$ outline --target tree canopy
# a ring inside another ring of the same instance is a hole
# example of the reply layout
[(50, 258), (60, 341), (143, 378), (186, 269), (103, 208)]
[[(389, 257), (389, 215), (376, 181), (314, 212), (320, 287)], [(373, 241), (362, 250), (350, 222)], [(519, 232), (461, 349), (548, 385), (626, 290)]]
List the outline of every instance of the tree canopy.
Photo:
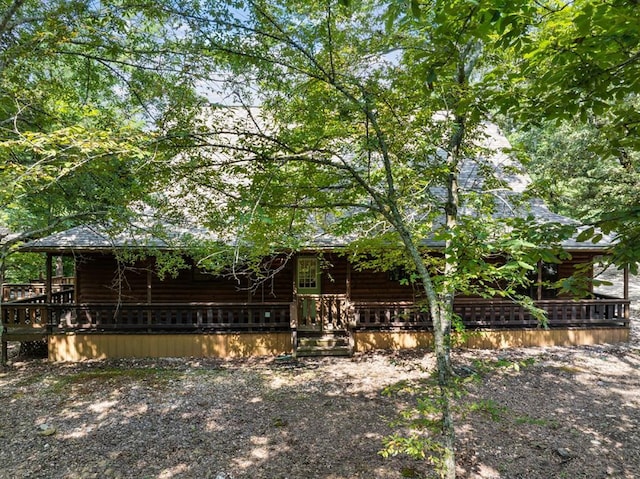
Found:
[(619, 242), (613, 252), (613, 260), (621, 266), (628, 265), (635, 271), (640, 257), (639, 243), (637, 190), (640, 167), (640, 116), (638, 108), (640, 85), (640, 10), (636, 1), (621, 0), (610, 2), (580, 0), (569, 2), (545, 2), (529, 33), (504, 52), (503, 68), (496, 70), (498, 107), (509, 119), (515, 131), (514, 138), (522, 144), (532, 157), (531, 173), (540, 180), (540, 189), (551, 204), (563, 212), (619, 236)]
[[(548, 198), (561, 198), (559, 188), (576, 191), (573, 204), (603, 184), (596, 181), (576, 185), (555, 181), (545, 172), (562, 167), (567, 150), (578, 175), (607, 171), (626, 175), (621, 188), (627, 194), (615, 210), (586, 211), (580, 215), (631, 240), (637, 235), (637, 204), (632, 194), (637, 168), (638, 10), (635, 2), (460, 0), (319, 1), (259, 0), (160, 2), (0, 0), (0, 150), (4, 159), (0, 172), (0, 222), (36, 234), (77, 221), (126, 219), (131, 207), (151, 204), (160, 211), (177, 216), (188, 210), (188, 219), (217, 232), (237, 251), (251, 252), (255, 259), (277, 250), (296, 250), (327, 238), (342, 238), (352, 259), (382, 268), (400, 260), (412, 269), (434, 322), (443, 415), (443, 448), (432, 446), (443, 458), (443, 474), (453, 478), (453, 431), (448, 406), (451, 371), (449, 352), (453, 297), (458, 292), (514, 297), (538, 260), (557, 261), (557, 243), (566, 230), (539, 225), (527, 215), (499, 214), (506, 203), (513, 211), (525, 205), (506, 195), (505, 175), (516, 171), (494, 169), (485, 150), (487, 123), (502, 114), (519, 129), (541, 124), (547, 147), (541, 148), (534, 133), (522, 140), (534, 146)], [(469, 188), (461, 182), (471, 164), (484, 180)], [(215, 255), (199, 246), (203, 259), (238, 260), (239, 254)], [(426, 255), (424, 245), (434, 239), (443, 245), (439, 255)], [(570, 127), (572, 135), (559, 138), (547, 128)], [(638, 250), (628, 247), (622, 261), (637, 260)], [(571, 204), (559, 199), (558, 209), (571, 210)]]
[(145, 198), (157, 185), (154, 163), (164, 157), (157, 141), (159, 131), (168, 132), (178, 110), (183, 116), (197, 97), (190, 77), (182, 74), (186, 56), (175, 45), (184, 39), (176, 37), (176, 19), (163, 10), (164, 3), (127, 5), (119, 1), (3, 0), (0, 4), (0, 183), (0, 223), (17, 233), (2, 243), (0, 262), (21, 242), (81, 223), (101, 221), (127, 221), (137, 202)]
[(150, 176), (145, 173), (145, 165), (161, 157), (155, 133), (174, 120), (176, 109), (186, 109), (196, 96), (189, 77), (180, 74), (185, 59), (179, 49), (174, 50), (175, 34), (170, 15), (164, 13), (160, 1), (151, 6), (129, 6), (117, 1), (88, 2), (56, 0), (44, 2), (28, 0), (6, 0), (2, 2), (0, 24), (0, 151), (3, 159), (0, 168), (0, 222), (21, 233), (16, 239), (24, 239), (81, 222), (122, 217), (131, 203), (142, 197), (150, 187)]
[[(203, 4), (188, 20), (194, 47), (203, 54), (202, 72), (228, 78), (219, 85), (241, 105), (236, 110), (212, 106), (199, 126), (171, 139), (174, 148), (191, 147), (189, 155), (173, 163), (180, 202), (198, 203), (207, 198), (199, 223), (230, 232), (255, 247), (295, 249), (313, 244), (319, 230), (332, 238), (348, 239), (346, 253), (363, 260), (383, 268), (390, 268), (388, 250), (397, 262), (399, 252), (414, 273), (434, 323), (442, 412), (441, 444), (428, 438), (422, 445), (441, 456), (445, 476), (455, 475), (453, 460), (453, 430), (449, 408), (449, 390), (452, 374), (449, 356), (454, 294), (463, 292), (516, 297), (518, 288), (545, 253), (554, 262), (556, 239), (527, 216), (496, 214), (505, 201), (497, 193), (507, 189), (504, 179), (486, 158), (483, 142), (492, 109), (483, 100), (496, 51), (525, 31), (524, 3), (511, 8), (465, 1), (420, 3), (410, 13), (400, 4), (357, 2), (246, 2)], [(462, 171), (474, 167), (484, 180), (471, 186), (461, 184)], [(442, 243), (441, 254), (425, 255), (424, 245), (433, 237)], [(260, 114), (250, 107), (259, 102)]]

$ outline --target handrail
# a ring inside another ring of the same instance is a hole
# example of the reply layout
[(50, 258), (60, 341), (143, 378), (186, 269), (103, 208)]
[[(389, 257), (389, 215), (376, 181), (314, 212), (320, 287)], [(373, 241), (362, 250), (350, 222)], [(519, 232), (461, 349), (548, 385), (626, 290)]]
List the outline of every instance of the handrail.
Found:
[(593, 293), (595, 299), (622, 299), (617, 296), (600, 293), (596, 292), (597, 293)]
[[(46, 283), (41, 281), (35, 281), (28, 283), (2, 283), (2, 302), (8, 302), (21, 301), (27, 299), (37, 297), (42, 295), (46, 295)], [(69, 290), (74, 288), (75, 278), (71, 277), (54, 277), (52, 280), (52, 293)]]
[[(429, 312), (410, 302), (347, 302), (344, 295), (330, 295), (324, 298), (315, 295), (298, 298), (296, 302), (246, 303), (213, 302), (191, 303), (81, 303), (52, 303), (40, 302), (3, 304), (0, 320), (5, 328), (47, 328), (51, 331), (163, 331), (167, 330), (229, 332), (256, 331), (295, 331), (304, 321), (292, 324), (294, 318), (304, 301), (318, 300), (317, 304), (307, 303), (309, 317), (312, 310), (328, 323), (322, 325), (339, 330), (356, 328), (360, 330), (403, 329), (427, 330), (432, 328)], [(548, 327), (618, 326), (629, 327), (630, 300), (620, 299), (589, 299), (585, 300), (558, 299), (535, 301), (534, 305), (548, 313)], [(522, 305), (503, 299), (482, 299), (460, 298), (454, 302), (454, 311), (468, 328), (531, 328), (540, 326), (536, 317)]]
[(10, 303), (3, 306), (1, 319), (3, 326), (9, 330), (16, 329), (31, 329), (47, 327), (50, 332), (75, 331), (81, 330), (94, 332), (103, 331), (223, 331), (227, 332), (260, 331), (286, 331), (289, 327), (290, 303), (163, 303), (151, 305), (144, 303), (124, 303), (120, 304), (108, 303), (71, 304), (53, 303)]
[[(63, 303), (65, 304), (72, 303), (74, 299), (74, 289), (64, 289), (59, 291), (53, 292), (51, 295), (51, 303)], [(46, 294), (42, 294), (15, 300), (4, 303), (6, 304), (24, 304), (43, 303), (47, 303), (47, 299), (48, 299)]]

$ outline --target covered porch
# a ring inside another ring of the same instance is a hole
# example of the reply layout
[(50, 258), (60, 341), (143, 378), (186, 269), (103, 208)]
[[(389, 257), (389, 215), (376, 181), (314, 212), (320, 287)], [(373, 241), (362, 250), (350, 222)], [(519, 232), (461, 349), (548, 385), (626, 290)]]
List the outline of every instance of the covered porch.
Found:
[[(3, 354), (5, 359), (7, 341), (25, 341), (48, 338), (50, 359), (61, 360), (89, 357), (135, 356), (288, 354), (305, 355), (345, 355), (369, 349), (429, 347), (432, 328), (431, 317), (413, 293), (386, 273), (357, 272), (344, 260), (334, 257), (331, 282), (327, 280), (318, 265), (318, 259), (308, 255), (299, 257), (293, 266), (281, 273), (272, 289), (273, 296), (242, 293), (224, 281), (214, 278), (205, 279), (192, 272), (170, 281), (160, 281), (146, 265), (133, 271), (128, 281), (130, 297), (120, 300), (104, 295), (112, 265), (105, 258), (83, 262), (84, 274), (69, 278), (59, 278), (53, 275), (53, 253), (47, 253), (46, 280), (36, 285), (3, 285), (0, 312)], [(548, 344), (550, 334), (555, 344), (611, 343), (628, 340), (630, 321), (629, 276), (624, 272), (621, 297), (592, 293), (587, 299), (551, 298), (539, 287), (530, 292), (535, 307), (545, 312), (547, 320), (543, 325), (525, 306), (506, 299), (457, 297), (454, 302), (454, 312), (465, 328), (465, 345), (469, 347), (499, 347)], [(492, 341), (468, 342), (473, 336), (486, 338), (490, 335), (503, 339)], [(86, 351), (72, 354), (60, 353), (61, 348)], [(515, 332), (527, 332), (527, 340), (507, 338), (523, 337)]]
[[(312, 351), (330, 353), (346, 347), (348, 353), (383, 347), (392, 349), (407, 344), (415, 347), (429, 341), (432, 326), (429, 314), (410, 302), (367, 302), (351, 301), (344, 295), (299, 295), (291, 302), (245, 303), (87, 303), (79, 304), (72, 301), (72, 289), (50, 295), (52, 301), (46, 302), (40, 296), (2, 304), (3, 352), (6, 358), (6, 342), (50, 338), (50, 358), (62, 360), (66, 357), (55, 349), (70, 342), (100, 343), (102, 335), (110, 341), (127, 341), (141, 346), (138, 351), (132, 344), (125, 348), (128, 355), (172, 355), (177, 353), (164, 345), (169, 337), (178, 342), (222, 341), (227, 342), (232, 336), (239, 345), (236, 352), (271, 354), (302, 354)], [(630, 321), (630, 300), (622, 298), (595, 297), (581, 300), (562, 299), (534, 301), (535, 306), (547, 312), (548, 321), (544, 329), (526, 308), (509, 300), (460, 298), (455, 301), (454, 310), (465, 326), (466, 334), (486, 338), (488, 332), (514, 335), (514, 331), (530, 331), (528, 345), (536, 345), (536, 331), (541, 338), (587, 337), (588, 342), (618, 342), (627, 340)], [(194, 355), (199, 354), (183, 344), (182, 349)], [(219, 346), (206, 350), (217, 356)], [(510, 345), (500, 339), (500, 348)], [(592, 331), (586, 336), (576, 331)], [(234, 349), (228, 346), (222, 352)]]

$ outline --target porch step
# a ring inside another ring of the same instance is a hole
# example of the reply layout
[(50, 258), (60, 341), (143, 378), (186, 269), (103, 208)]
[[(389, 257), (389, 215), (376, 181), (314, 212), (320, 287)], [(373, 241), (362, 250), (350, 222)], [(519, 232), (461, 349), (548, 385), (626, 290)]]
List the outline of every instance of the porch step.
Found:
[(343, 334), (339, 335), (333, 334), (314, 335), (302, 334), (298, 338), (298, 343), (294, 354), (299, 357), (322, 356), (351, 356), (353, 353), (353, 349), (350, 343), (348, 336)]

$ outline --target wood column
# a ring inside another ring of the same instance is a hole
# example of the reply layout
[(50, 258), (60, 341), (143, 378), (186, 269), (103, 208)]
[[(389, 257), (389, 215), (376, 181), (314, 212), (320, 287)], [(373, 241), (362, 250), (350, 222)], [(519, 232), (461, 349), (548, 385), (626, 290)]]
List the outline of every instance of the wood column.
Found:
[(52, 284), (53, 268), (52, 264), (53, 262), (52, 258), (53, 258), (51, 253), (46, 253), (46, 278), (45, 282), (46, 302), (51, 304), (52, 298)]
[(537, 290), (537, 300), (542, 300), (542, 291), (543, 287), (542, 282), (543, 278), (542, 269), (543, 266), (542, 261), (538, 261), (537, 266), (538, 280), (537, 278), (538, 283)]
[[(625, 300), (629, 300), (629, 267), (625, 265), (623, 272), (624, 283), (623, 288), (623, 297)], [(630, 305), (625, 305), (625, 310), (624, 312), (625, 320), (630, 321)]]
[(628, 266), (625, 266), (623, 271), (624, 275), (624, 277), (623, 275), (624, 281), (623, 298), (626, 300), (630, 299), (629, 298), (629, 270)]
[(46, 283), (45, 281), (46, 300), (47, 306), (42, 309), (42, 317), (41, 319), (48, 331), (50, 327), (49, 323), (51, 303), (52, 303), (52, 276), (53, 272), (52, 257), (52, 253), (46, 253)]
[(147, 291), (146, 300), (148, 304), (152, 304), (152, 276), (151, 265), (148, 265), (147, 270), (147, 276), (146, 280), (147, 284)]
[[(152, 265), (150, 260), (147, 260), (147, 276), (146, 274), (147, 291), (146, 298), (147, 304), (151, 305), (152, 301), (152, 278), (153, 280), (152, 273)], [(147, 325), (151, 325), (153, 321), (153, 316), (152, 318), (153, 313), (151, 307), (147, 311)], [(148, 331), (150, 332), (151, 330), (149, 327)]]
[(350, 302), (351, 298), (351, 270), (352, 272), (351, 262), (347, 260), (347, 265), (346, 286), (346, 291), (347, 301)]

